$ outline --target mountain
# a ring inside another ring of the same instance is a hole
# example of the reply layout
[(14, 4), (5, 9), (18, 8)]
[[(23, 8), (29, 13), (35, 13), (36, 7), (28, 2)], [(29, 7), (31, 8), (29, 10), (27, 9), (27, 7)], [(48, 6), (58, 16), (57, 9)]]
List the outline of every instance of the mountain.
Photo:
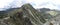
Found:
[(51, 18), (49, 19), (54, 18), (60, 15), (60, 11), (58, 10), (54, 10), (56, 9), (52, 10), (48, 8), (40, 8), (42, 9), (37, 9), (38, 11), (43, 13), (43, 15), (44, 13), (46, 17), (43, 18), (49, 18), (47, 19)]
[[(39, 12), (35, 9), (29, 4), (25, 4), (21, 7), (17, 8), (12, 8), (8, 9), (5, 11), (0, 11), (0, 14), (2, 14), (2, 16), (0, 15), (1, 16), (0, 19), (0, 25), (44, 25), (42, 24), (46, 22), (46, 21), (42, 16), (40, 12)], [(2, 17), (2, 18), (1, 19), (1, 17)], [(4, 23), (1, 23), (2, 22)]]
[[(57, 14), (58, 11), (60, 13), (60, 11), (47, 9), (44, 8), (40, 9), (37, 10), (32, 7), (33, 6), (29, 4), (25, 4), (20, 7), (16, 8), (10, 8), (5, 11), (0, 11), (0, 17), (1, 15), (0, 20), (0, 25), (42, 25), (48, 21), (46, 19), (50, 20), (52, 18), (56, 16), (56, 15), (55, 14), (56, 14), (59, 15), (59, 14)], [(55, 13), (54, 15), (50, 13)], [(50, 12), (53, 11), (55, 12)], [(2, 18), (1, 19), (1, 17), (2, 17)], [(2, 22), (4, 23), (1, 23)]]
[(6, 17), (8, 14), (8, 13), (17, 9), (20, 9), (18, 8), (10, 8), (4, 11), (0, 11), (0, 18)]

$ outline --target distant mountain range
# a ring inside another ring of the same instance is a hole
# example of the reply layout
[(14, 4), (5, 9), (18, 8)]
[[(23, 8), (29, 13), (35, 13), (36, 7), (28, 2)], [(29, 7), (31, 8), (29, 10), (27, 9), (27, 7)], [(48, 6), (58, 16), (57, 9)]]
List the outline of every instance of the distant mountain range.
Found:
[(60, 11), (58, 10), (52, 10), (48, 8), (40, 8), (42, 9), (37, 9), (38, 11), (44, 13), (46, 17), (46, 14), (48, 17), (46, 18), (50, 17), (48, 15), (49, 14), (51, 18), (56, 17), (58, 17), (60, 15)]

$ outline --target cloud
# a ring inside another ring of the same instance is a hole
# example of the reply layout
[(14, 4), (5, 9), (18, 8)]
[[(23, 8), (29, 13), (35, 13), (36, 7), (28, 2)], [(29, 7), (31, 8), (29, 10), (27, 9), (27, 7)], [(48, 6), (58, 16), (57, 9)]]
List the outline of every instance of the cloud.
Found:
[(14, 0), (0, 0), (0, 8), (4, 8), (2, 7), (6, 6)]
[(2, 8), (7, 7), (5, 8), (13, 6), (11, 7), (20, 7), (24, 4), (26, 3), (30, 3), (35, 9), (40, 8), (44, 8), (42, 7), (53, 9), (59, 9), (60, 8), (59, 4), (60, 6), (60, 0), (0, 0), (0, 8)]
[(0, 0), (0, 11), (2, 11), (8, 9), (8, 8), (10, 5), (9, 4), (14, 1), (12, 0)]
[(57, 5), (60, 5), (60, 1), (58, 0), (36, 0), (32, 3), (35, 3), (31, 5), (35, 5), (34, 4), (36, 5), (33, 7), (37, 9), (38, 8), (44, 8), (42, 7), (53, 9), (58, 9), (58, 11), (60, 6)]

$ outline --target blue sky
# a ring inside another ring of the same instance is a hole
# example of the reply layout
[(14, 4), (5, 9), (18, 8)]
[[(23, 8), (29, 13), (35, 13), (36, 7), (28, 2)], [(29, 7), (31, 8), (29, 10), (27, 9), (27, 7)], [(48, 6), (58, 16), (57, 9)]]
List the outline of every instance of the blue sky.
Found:
[(60, 10), (60, 0), (0, 0), (0, 11), (3, 10), (5, 10), (11, 7), (13, 8), (16, 7), (20, 7), (24, 4), (29, 3), (36, 9), (45, 7), (44, 8), (56, 9)]

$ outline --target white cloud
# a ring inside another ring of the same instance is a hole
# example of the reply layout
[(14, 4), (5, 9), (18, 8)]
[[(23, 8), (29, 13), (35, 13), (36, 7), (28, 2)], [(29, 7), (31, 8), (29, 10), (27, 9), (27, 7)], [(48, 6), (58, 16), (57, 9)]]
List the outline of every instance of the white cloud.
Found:
[(9, 5), (9, 3), (10, 3), (14, 0), (0, 0), (0, 8), (4, 8), (2, 7)]
[[(0, 11), (6, 10), (11, 2), (13, 2), (13, 0), (0, 0)], [(4, 9), (4, 7), (5, 7), (5, 8)], [(7, 7), (7, 8), (6, 9), (6, 7)]]
[[(36, 8), (44, 8), (42, 7), (53, 9), (59, 9), (58, 6), (59, 4), (60, 6), (60, 0), (35, 0), (34, 3), (37, 4), (33, 7)], [(33, 2), (33, 1), (32, 0), (32, 2)]]
[[(13, 7), (20, 7), (22, 5), (26, 3), (29, 3), (32, 4), (34, 8), (43, 8), (43, 7), (50, 8), (50, 9), (59, 9), (58, 7), (60, 6), (57, 6), (60, 5), (60, 0), (0, 0), (0, 8), (4, 8), (4, 6), (8, 6), (11, 3), (11, 4), (14, 4)], [(14, 3), (13, 1), (15, 1)], [(11, 3), (12, 1), (13, 3)], [(14, 5), (16, 5), (14, 6)]]
[(55, 0), (51, 1), (52, 3), (56, 4), (60, 4), (60, 0)]

